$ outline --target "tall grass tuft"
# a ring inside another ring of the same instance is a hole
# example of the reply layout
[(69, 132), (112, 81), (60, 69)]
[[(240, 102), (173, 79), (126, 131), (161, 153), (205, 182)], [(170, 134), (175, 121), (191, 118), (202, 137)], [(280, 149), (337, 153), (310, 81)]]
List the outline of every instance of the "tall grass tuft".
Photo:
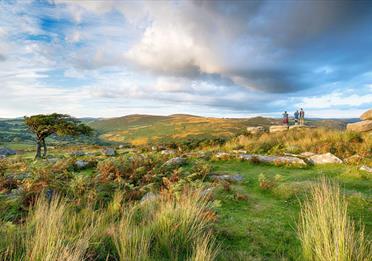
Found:
[(195, 244), (193, 252), (193, 256), (191, 257), (190, 261), (211, 261), (216, 259), (218, 254), (218, 248), (211, 234), (206, 234), (198, 240), (197, 240)]
[(69, 209), (65, 200), (57, 196), (53, 197), (50, 202), (45, 198), (40, 196), (25, 223), (19, 230), (14, 232), (7, 242), (6, 252), (0, 253), (1, 260), (9, 260), (52, 261), (56, 260), (67, 261), (78, 261), (83, 259), (89, 246), (89, 241), (93, 233), (93, 224), (88, 216), (84, 215), (78, 214)]
[(194, 192), (185, 192), (177, 198), (163, 196), (154, 217), (154, 221), (152, 222), (151, 229), (158, 252), (162, 254), (165, 258), (169, 258), (172, 260), (176, 260), (183, 257), (182, 255), (192, 252), (193, 243), (203, 236), (210, 224), (210, 221), (206, 212), (207, 202), (206, 198), (200, 195), (200, 192)]
[(340, 189), (338, 185), (324, 178), (317, 184), (312, 187), (310, 196), (302, 206), (300, 216), (300, 220), (298, 228), (298, 233), (301, 243), (304, 260), (319, 261), (368, 261), (371, 256), (371, 244), (365, 239), (363, 228), (357, 232), (354, 224), (348, 216), (347, 211), (348, 206), (346, 200), (340, 193)]
[(113, 235), (113, 240), (116, 248), (119, 255), (120, 260), (127, 261), (144, 261), (151, 260), (149, 254), (150, 241), (151, 239), (140, 226), (134, 224), (133, 212), (123, 215), (117, 228)]

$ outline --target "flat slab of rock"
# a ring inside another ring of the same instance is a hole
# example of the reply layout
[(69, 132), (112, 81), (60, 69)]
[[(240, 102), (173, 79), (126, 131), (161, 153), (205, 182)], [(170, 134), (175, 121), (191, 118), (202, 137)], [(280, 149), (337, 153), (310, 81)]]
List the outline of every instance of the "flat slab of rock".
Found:
[(245, 160), (257, 160), (258, 162), (267, 163), (282, 164), (301, 165), (307, 165), (305, 161), (299, 158), (291, 156), (267, 156), (263, 155), (247, 154), (241, 154), (240, 157), (240, 159)]
[(11, 155), (15, 155), (16, 153), (16, 151), (14, 150), (12, 150), (8, 148), (0, 148), (0, 155), (7, 156)]
[(353, 123), (351, 123), (347, 124), (347, 130), (359, 132), (365, 132), (372, 131), (372, 120), (364, 120), (364, 121)]
[(339, 164), (343, 163), (343, 161), (331, 153), (326, 153), (324, 154), (319, 154), (309, 157), (309, 161), (313, 164), (315, 165), (326, 164)]
[(235, 182), (239, 182), (243, 181), (244, 177), (238, 174), (225, 174), (211, 173), (210, 178), (214, 181), (222, 181)]
[(372, 167), (369, 167), (365, 165), (364, 165), (360, 167), (360, 170), (365, 171), (371, 173), (372, 173)]
[(372, 109), (369, 109), (369, 110), (363, 113), (360, 117), (361, 120), (372, 120)]
[(272, 133), (279, 132), (283, 132), (288, 130), (288, 126), (284, 125), (272, 125), (274, 126), (270, 126), (269, 132)]
[(301, 129), (312, 128), (310, 126), (302, 125), (292, 125), (288, 127), (290, 128), (288, 129), (299, 129), (297, 128)]
[(247, 132), (251, 134), (259, 134), (265, 132), (265, 128), (262, 126), (258, 126), (254, 127), (247, 127)]
[(316, 155), (314, 154), (316, 153), (311, 152), (304, 152), (299, 155), (306, 158), (309, 157)]

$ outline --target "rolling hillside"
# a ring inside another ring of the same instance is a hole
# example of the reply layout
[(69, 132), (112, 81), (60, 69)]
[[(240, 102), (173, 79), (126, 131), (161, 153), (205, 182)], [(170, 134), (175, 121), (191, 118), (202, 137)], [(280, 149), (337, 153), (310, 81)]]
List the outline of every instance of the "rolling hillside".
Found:
[(255, 126), (259, 125), (268, 126), (273, 124), (277, 124), (280, 120), (260, 117), (246, 119), (216, 118), (203, 117), (181, 114), (165, 116), (139, 115), (132, 115), (116, 118), (97, 120), (89, 125), (102, 133), (101, 138), (105, 140), (116, 142), (128, 142), (136, 145), (140, 145), (157, 141), (165, 141), (183, 139), (194, 137), (225, 137), (244, 132), (246, 126)]

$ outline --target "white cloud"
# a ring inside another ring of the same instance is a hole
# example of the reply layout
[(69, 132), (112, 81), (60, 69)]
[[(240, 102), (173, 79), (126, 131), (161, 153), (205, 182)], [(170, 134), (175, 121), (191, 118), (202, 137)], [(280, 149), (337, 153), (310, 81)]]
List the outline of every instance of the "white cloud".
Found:
[(362, 105), (372, 105), (372, 94), (360, 95), (356, 94), (346, 95), (341, 92), (335, 92), (317, 97), (306, 97), (302, 99), (301, 103), (296, 105), (309, 108), (320, 109), (330, 108), (342, 106), (355, 107)]

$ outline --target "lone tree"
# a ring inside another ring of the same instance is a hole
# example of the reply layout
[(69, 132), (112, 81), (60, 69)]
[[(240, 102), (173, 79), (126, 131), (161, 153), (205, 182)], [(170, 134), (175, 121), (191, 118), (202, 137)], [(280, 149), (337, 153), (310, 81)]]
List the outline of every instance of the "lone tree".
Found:
[(47, 149), (45, 141), (45, 138), (53, 134), (60, 136), (67, 136), (90, 135), (93, 130), (88, 126), (82, 123), (78, 120), (68, 115), (54, 113), (49, 115), (36, 115), (29, 117), (25, 117), (25, 124), (29, 127), (30, 131), (36, 135), (37, 143), (37, 149), (36, 158), (41, 158), (41, 147), (43, 147), (43, 157), (46, 157), (47, 153)]

